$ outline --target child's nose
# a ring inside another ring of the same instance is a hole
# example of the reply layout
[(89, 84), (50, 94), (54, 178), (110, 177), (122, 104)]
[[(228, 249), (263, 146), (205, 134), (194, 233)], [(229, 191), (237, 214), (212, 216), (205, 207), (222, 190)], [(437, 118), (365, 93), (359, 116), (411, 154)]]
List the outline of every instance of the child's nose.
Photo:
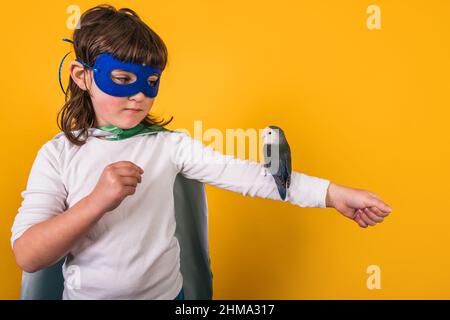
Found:
[(138, 93), (134, 95), (129, 97), (130, 100), (133, 100), (140, 101), (144, 99), (145, 99), (145, 95), (141, 92), (138, 92)]

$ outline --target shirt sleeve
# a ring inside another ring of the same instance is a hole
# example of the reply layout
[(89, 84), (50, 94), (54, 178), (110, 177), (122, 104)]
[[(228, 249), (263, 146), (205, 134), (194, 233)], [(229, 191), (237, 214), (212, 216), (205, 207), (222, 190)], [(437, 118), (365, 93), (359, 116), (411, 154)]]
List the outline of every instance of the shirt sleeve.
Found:
[[(176, 143), (175, 151), (172, 155), (172, 160), (181, 174), (187, 178), (192, 179), (221, 188), (235, 192), (240, 193), (245, 196), (258, 197), (282, 201), (275, 182), (269, 172), (266, 173), (263, 163), (236, 158), (230, 155), (225, 155), (219, 152), (184, 133), (180, 132), (172, 136)], [(285, 201), (292, 203), (301, 207), (326, 207), (326, 195), (330, 180), (324, 179), (311, 176), (298, 172), (292, 170), (291, 177), (291, 182)]]
[(49, 219), (65, 211), (67, 206), (66, 202), (67, 192), (61, 178), (59, 163), (59, 153), (55, 143), (50, 142), (43, 145), (38, 152), (31, 169), (25, 190), (21, 194), (23, 200), (14, 220), (11, 230), (12, 234), (11, 239), (11, 246), (13, 247), (14, 241), (20, 237), (27, 229), (36, 224)]

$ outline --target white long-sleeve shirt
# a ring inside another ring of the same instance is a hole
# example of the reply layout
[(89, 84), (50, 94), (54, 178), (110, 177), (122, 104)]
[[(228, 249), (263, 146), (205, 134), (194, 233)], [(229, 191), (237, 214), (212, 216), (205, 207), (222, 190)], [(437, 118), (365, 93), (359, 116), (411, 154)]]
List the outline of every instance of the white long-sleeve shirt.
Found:
[[(106, 140), (90, 135), (85, 144), (80, 147), (73, 144), (61, 133), (43, 145), (39, 151), (32, 166), (25, 191), (21, 193), (23, 200), (12, 227), (11, 245), (31, 226), (54, 217), (68, 209), (92, 191), (105, 167), (112, 163), (125, 160), (130, 161), (144, 169), (141, 182), (133, 195), (126, 197), (116, 209), (105, 214), (72, 248), (63, 267), (63, 274), (66, 280), (63, 299), (174, 299), (180, 291), (183, 281), (180, 271), (180, 246), (174, 234), (176, 229), (173, 190), (173, 185), (177, 174), (244, 195), (282, 201), (273, 178), (270, 174), (264, 176), (262, 163), (239, 159), (219, 152), (184, 133), (164, 131), (155, 134), (136, 136), (127, 139), (115, 141)], [(286, 201), (301, 207), (325, 207), (325, 197), (330, 181), (293, 171)], [(75, 271), (79, 277), (76, 283), (68, 284), (68, 280)], [(90, 133), (98, 129), (90, 128)]]

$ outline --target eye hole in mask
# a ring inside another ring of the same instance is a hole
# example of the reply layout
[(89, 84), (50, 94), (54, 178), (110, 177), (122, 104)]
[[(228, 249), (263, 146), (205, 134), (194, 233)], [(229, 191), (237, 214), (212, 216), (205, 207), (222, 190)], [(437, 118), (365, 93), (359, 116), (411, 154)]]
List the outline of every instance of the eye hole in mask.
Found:
[[(137, 79), (137, 77), (134, 73), (124, 70), (119, 69), (115, 69), (111, 71), (110, 76), (111, 80), (115, 83), (121, 85), (125, 85), (134, 83)], [(150, 75), (147, 80), (148, 84), (152, 87), (154, 87), (157, 85), (157, 81), (159, 77), (159, 75), (155, 73), (155, 74)]]
[(155, 87), (157, 84), (157, 82), (159, 78), (159, 74), (155, 74), (157, 73), (150, 75), (147, 81), (148, 81), (148, 82), (151, 87)]
[(137, 79), (136, 75), (133, 73), (124, 70), (116, 69), (111, 71), (110, 76), (111, 80), (115, 83), (116, 83), (120, 85), (124, 85), (134, 83)]

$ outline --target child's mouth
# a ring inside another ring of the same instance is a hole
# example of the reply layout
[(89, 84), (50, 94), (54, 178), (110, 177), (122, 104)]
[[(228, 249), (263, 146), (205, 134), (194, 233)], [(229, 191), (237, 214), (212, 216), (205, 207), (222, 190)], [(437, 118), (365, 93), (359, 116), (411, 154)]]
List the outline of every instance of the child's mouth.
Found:
[(126, 109), (125, 110), (125, 111), (129, 111), (133, 113), (137, 113), (143, 111), (140, 109), (134, 109), (128, 108)]

